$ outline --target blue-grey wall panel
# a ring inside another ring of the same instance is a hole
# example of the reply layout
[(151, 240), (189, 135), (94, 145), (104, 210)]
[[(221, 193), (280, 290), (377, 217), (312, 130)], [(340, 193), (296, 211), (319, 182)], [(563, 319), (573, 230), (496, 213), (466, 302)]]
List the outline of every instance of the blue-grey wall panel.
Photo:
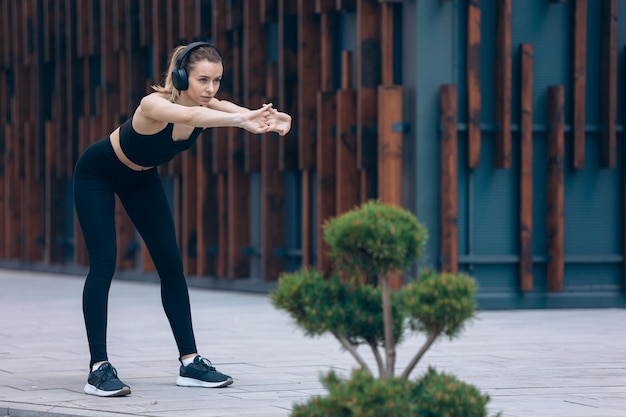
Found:
[[(587, 123), (586, 164), (583, 170), (573, 170), (571, 134), (573, 69), (573, 2), (554, 3), (542, 0), (513, 1), (512, 24), (512, 168), (507, 170), (493, 169), (495, 120), (494, 116), (496, 0), (482, 0), (481, 57), (481, 119), (483, 126), (480, 166), (474, 170), (467, 169), (467, 96), (466, 67), (467, 0), (446, 3), (419, 1), (408, 9), (416, 13), (416, 62), (404, 65), (404, 84), (416, 103), (415, 120), (416, 203), (418, 216), (431, 230), (431, 241), (428, 248), (428, 263), (436, 266), (439, 252), (439, 208), (438, 183), (431, 180), (439, 175), (439, 105), (437, 93), (441, 84), (454, 83), (458, 85), (459, 141), (458, 213), (460, 269), (469, 272), (479, 280), (481, 296), (507, 294), (511, 307), (538, 307), (570, 305), (585, 298), (584, 292), (596, 292), (588, 306), (601, 304), (599, 292), (623, 291), (625, 160), (624, 132), (619, 132), (617, 142), (618, 156), (616, 169), (599, 168), (600, 88), (601, 1), (589, 1), (587, 60)], [(563, 85), (565, 89), (565, 293), (574, 292), (584, 298), (578, 299), (546, 292), (547, 237), (546, 232), (547, 200), (547, 88), (553, 85)], [(519, 130), (520, 114), (520, 46), (523, 42), (534, 46), (533, 97), (535, 131), (533, 137), (533, 218), (534, 290), (525, 295), (519, 292), (519, 252), (520, 154)], [(618, 123), (625, 123), (626, 25), (626, 0), (619, 0), (618, 49), (620, 69), (618, 75), (620, 85)], [(624, 305), (623, 295), (606, 296)]]

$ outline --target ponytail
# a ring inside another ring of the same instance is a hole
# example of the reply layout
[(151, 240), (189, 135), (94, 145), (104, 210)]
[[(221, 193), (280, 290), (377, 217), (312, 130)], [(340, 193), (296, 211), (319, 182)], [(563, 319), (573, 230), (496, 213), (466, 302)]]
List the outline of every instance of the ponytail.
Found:
[(167, 71), (166, 72), (165, 81), (163, 86), (159, 85), (153, 85), (152, 89), (157, 92), (169, 95), (170, 96), (169, 100), (172, 102), (176, 101), (180, 95), (180, 91), (175, 88), (172, 81), (172, 73), (175, 68), (177, 59), (181, 52), (182, 52), (186, 46), (182, 45), (175, 48), (170, 54), (168, 61), (169, 62)]

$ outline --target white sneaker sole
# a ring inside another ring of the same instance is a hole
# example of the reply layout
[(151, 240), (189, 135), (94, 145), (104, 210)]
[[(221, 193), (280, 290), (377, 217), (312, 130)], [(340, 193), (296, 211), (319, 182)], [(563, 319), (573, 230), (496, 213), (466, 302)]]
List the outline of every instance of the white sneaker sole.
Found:
[(129, 395), (131, 392), (130, 388), (126, 386), (119, 390), (113, 391), (107, 391), (101, 390), (94, 386), (87, 383), (84, 388), (84, 392), (89, 395), (93, 395), (103, 397), (117, 397)]
[(209, 382), (191, 378), (179, 376), (175, 384), (179, 386), (190, 387), (218, 388), (227, 386), (232, 384), (233, 380), (230, 378), (224, 381), (216, 382)]

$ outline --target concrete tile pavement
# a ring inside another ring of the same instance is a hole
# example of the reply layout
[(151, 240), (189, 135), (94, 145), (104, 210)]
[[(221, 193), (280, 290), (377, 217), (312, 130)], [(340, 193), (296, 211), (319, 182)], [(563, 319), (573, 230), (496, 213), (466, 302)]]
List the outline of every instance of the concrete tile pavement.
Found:
[[(81, 393), (87, 374), (88, 352), (82, 319), (81, 298), (83, 280), (79, 277), (37, 272), (0, 270), (0, 416), (40, 417), (96, 416), (287, 417), (294, 404), (324, 393), (318, 375), (332, 368), (346, 375), (356, 364), (332, 337), (306, 338), (285, 313), (274, 308), (266, 295), (196, 289), (190, 289), (197, 341), (202, 354), (210, 358), (220, 370), (233, 376), (236, 383), (225, 389), (180, 388), (174, 385), (178, 370), (177, 350), (161, 305), (158, 284), (114, 280), (110, 295), (108, 341), (111, 362), (115, 365), (122, 379), (132, 387), (133, 395), (123, 398), (98, 398)], [(626, 309), (573, 310), (481, 311), (458, 340), (440, 340), (420, 363), (416, 373), (422, 372), (427, 365), (451, 373), (491, 395), (490, 412), (502, 412), (503, 417), (626, 417)], [(398, 363), (401, 369), (424, 340), (416, 335), (400, 345)]]

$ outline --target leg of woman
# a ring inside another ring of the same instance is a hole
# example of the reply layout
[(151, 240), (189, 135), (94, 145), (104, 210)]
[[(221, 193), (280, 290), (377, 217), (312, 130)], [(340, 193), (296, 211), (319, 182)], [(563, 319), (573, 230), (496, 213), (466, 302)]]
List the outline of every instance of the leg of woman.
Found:
[(152, 257), (161, 280), (161, 295), (163, 307), (168, 319), (176, 341), (180, 357), (197, 352), (192, 323), (188, 290), (184, 275), (182, 261), (176, 237), (172, 215), (157, 169), (146, 173), (142, 180), (125, 190), (118, 192), (119, 197), (132, 221), (142, 237)]
[(76, 213), (82, 230), (89, 257), (89, 272), (83, 289), (83, 311), (91, 357), (90, 367), (95, 363), (108, 360), (107, 355), (106, 339), (108, 294), (115, 268), (117, 250), (116, 245), (116, 236), (114, 220), (114, 192), (105, 181), (95, 176), (83, 173), (77, 166), (74, 184), (74, 197)]

